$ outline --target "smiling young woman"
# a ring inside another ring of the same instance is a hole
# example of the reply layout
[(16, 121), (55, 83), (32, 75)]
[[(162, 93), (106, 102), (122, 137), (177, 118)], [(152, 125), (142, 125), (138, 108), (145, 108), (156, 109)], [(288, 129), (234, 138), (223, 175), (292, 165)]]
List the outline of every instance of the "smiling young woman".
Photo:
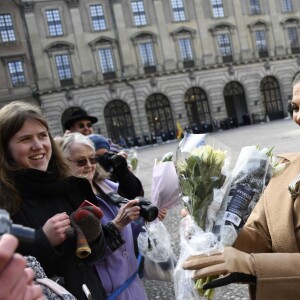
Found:
[(99, 233), (89, 245), (92, 253), (87, 258), (83, 259), (76, 256), (76, 238), (67, 238), (66, 231), (70, 229), (70, 216), (86, 200), (96, 205), (96, 199), (88, 181), (84, 178), (72, 177), (68, 164), (62, 156), (60, 150), (54, 141), (49, 131), (49, 127), (39, 108), (34, 105), (16, 100), (0, 109), (0, 208), (6, 209), (15, 223), (36, 229), (36, 237), (33, 244), (20, 243), (18, 251), (24, 255), (31, 255), (36, 257), (49, 277), (56, 276), (64, 278), (65, 288), (69, 291), (78, 299), (87, 299), (82, 289), (82, 285), (86, 284), (94, 299), (106, 299), (105, 292), (95, 270), (91, 264), (103, 256), (105, 251), (103, 235), (99, 221)]

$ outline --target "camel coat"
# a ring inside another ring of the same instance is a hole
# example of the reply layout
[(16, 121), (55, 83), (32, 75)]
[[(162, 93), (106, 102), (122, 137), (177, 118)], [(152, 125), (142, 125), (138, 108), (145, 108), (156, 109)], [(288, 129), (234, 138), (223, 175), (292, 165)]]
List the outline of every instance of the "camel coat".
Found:
[(280, 156), (288, 160), (287, 164), (283, 172), (272, 179), (263, 194), (253, 211), (246, 224), (239, 234), (234, 246), (238, 249), (253, 254), (257, 280), (256, 290), (250, 286), (251, 299), (262, 300), (296, 300), (300, 299), (300, 255), (299, 251), (300, 247), (300, 195), (293, 201), (287, 188), (289, 184), (300, 172), (300, 153), (293, 153)]

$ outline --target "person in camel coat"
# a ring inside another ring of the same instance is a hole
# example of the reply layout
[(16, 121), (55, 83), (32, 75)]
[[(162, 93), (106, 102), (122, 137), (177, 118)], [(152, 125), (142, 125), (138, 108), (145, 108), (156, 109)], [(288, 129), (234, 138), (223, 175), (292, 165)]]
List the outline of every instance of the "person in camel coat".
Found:
[[(286, 166), (283, 172), (271, 180), (263, 194), (237, 238), (234, 247), (225, 247), (224, 252), (220, 254), (209, 256), (197, 255), (189, 257), (183, 264), (184, 269), (196, 270), (192, 278), (197, 279), (213, 276), (226, 275), (216, 279), (205, 285), (204, 289), (217, 287), (236, 282), (249, 284), (250, 298), (258, 300), (277, 300), (282, 299), (296, 300), (300, 299), (300, 172), (300, 152), (280, 155)], [(293, 95), (292, 106), (294, 122), (300, 126), (300, 72), (293, 81)]]

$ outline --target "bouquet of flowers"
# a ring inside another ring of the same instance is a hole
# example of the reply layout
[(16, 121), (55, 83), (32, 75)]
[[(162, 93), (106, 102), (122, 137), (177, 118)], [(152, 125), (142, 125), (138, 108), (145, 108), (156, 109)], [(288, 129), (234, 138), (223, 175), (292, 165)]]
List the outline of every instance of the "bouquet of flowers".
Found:
[[(208, 255), (219, 252), (223, 250), (222, 246), (217, 237), (212, 231), (219, 211), (222, 205), (225, 190), (228, 183), (228, 172), (229, 164), (226, 152), (201, 143), (202, 145), (190, 151), (185, 159), (179, 159), (177, 162), (177, 172), (181, 189), (183, 202), (189, 214), (182, 219), (180, 226), (180, 257), (176, 268), (174, 277), (175, 281), (175, 291), (176, 299), (200, 299), (201, 296), (195, 287), (190, 271), (183, 270), (180, 265), (186, 258), (192, 255), (204, 253)], [(187, 139), (179, 146), (183, 149), (191, 149), (184, 144), (189, 140)], [(191, 138), (194, 144), (196, 137)], [(206, 296), (209, 297), (210, 290)], [(199, 135), (199, 139), (204, 138)]]

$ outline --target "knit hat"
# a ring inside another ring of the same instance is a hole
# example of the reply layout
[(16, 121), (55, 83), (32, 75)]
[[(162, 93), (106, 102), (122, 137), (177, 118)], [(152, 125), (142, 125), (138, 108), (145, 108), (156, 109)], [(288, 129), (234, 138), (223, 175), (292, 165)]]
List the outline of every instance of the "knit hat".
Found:
[(96, 151), (103, 148), (108, 150), (109, 152), (110, 150), (110, 146), (106, 138), (105, 139), (102, 135), (96, 134), (92, 134), (88, 136), (93, 143), (94, 143), (95, 149)]
[(65, 129), (68, 129), (68, 131), (71, 127), (76, 121), (83, 120), (87, 119), (88, 120), (93, 124), (97, 122), (98, 122), (98, 120), (97, 118), (93, 116), (89, 116), (87, 112), (84, 110), (78, 107), (76, 110), (72, 111), (72, 112), (69, 117), (65, 122), (64, 125)]

